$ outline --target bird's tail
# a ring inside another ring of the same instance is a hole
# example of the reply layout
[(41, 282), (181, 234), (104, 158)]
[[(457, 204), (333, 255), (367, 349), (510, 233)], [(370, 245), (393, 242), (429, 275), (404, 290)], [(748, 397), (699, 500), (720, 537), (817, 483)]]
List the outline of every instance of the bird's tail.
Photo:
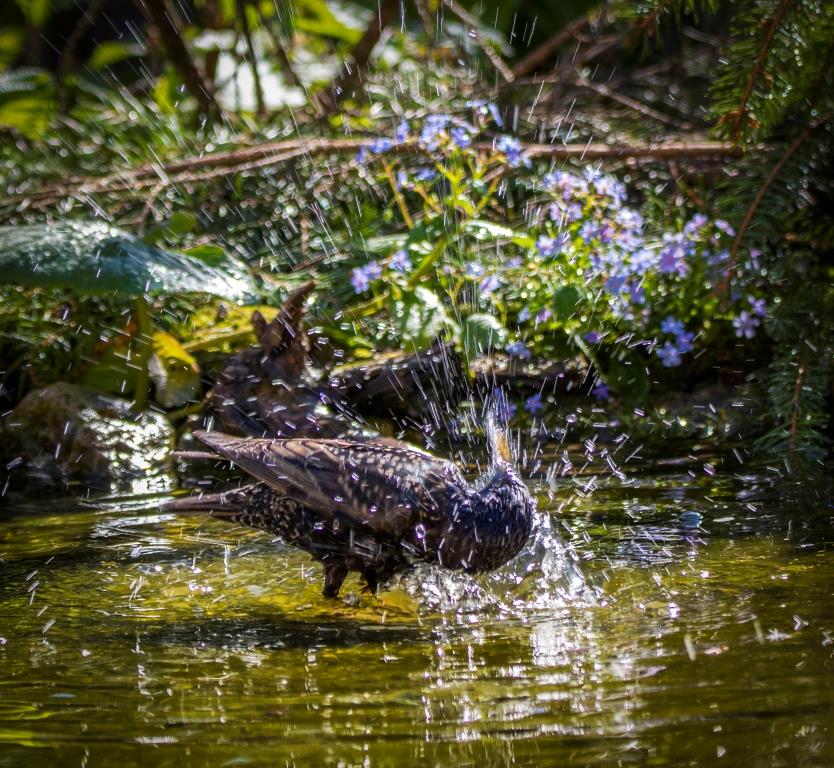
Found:
[(161, 511), (179, 514), (191, 514), (196, 513), (205, 514), (222, 519), (236, 521), (246, 509), (248, 500), (254, 486), (250, 485), (217, 493), (205, 494), (200, 493), (164, 502), (160, 505)]

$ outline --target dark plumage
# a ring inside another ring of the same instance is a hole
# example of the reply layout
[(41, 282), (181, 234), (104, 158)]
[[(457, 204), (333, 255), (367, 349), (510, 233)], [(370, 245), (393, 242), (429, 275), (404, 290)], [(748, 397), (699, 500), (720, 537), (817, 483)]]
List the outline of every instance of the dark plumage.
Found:
[(219, 456), (229, 460), (260, 482), (222, 493), (185, 498), (164, 504), (168, 511), (200, 511), (273, 533), (289, 544), (308, 552), (324, 564), (324, 596), (335, 598), (348, 571), (361, 572), (371, 593), (384, 581), (418, 561), (440, 564), (446, 568), (475, 572), (495, 569), (518, 553), (530, 534), (535, 501), (512, 467), (508, 442), (490, 418), (488, 428), (492, 458), (490, 469), (473, 485), (467, 482), (456, 465), (397, 441), (384, 439), (364, 441), (301, 439), (276, 440), (234, 437), (217, 432), (195, 432), (195, 436)]

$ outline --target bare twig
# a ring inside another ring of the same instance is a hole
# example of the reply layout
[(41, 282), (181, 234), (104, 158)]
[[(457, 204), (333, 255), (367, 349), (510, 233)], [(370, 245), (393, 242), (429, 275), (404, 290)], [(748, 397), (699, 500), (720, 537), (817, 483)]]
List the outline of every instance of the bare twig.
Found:
[(514, 67), (512, 71), (514, 78), (519, 78), (529, 74), (551, 58), (553, 54), (565, 45), (575, 39), (581, 30), (590, 24), (597, 11), (591, 14), (583, 16), (572, 21), (518, 62)]
[(512, 83), (515, 78), (515, 74), (488, 41), (483, 40), (479, 30), (483, 25), (480, 19), (467, 11), (454, 0), (443, 0), (443, 4), (456, 16), (470, 28), (473, 39), (483, 51), (495, 68), (501, 75), (505, 82)]
[(682, 129), (692, 129), (691, 124), (679, 120), (656, 110), (634, 99), (619, 93), (605, 84), (597, 83), (580, 76), (575, 82), (578, 86), (594, 92), (656, 121)]
[[(101, 177), (73, 178), (0, 201), (4, 205), (48, 203), (71, 197), (153, 188), (163, 180), (166, 186), (202, 181), (276, 166), (301, 157), (328, 154), (351, 154), (369, 146), (376, 140), (372, 138), (355, 138), (337, 139), (320, 138), (276, 141), (236, 150), (203, 155), (163, 164), (149, 164)], [(560, 145), (544, 144), (523, 144), (522, 148), (529, 157), (559, 160), (667, 160), (674, 157), (681, 160), (716, 159), (739, 156), (742, 151), (732, 143), (704, 141), (635, 145), (579, 144)], [(414, 141), (398, 143), (391, 149), (393, 153), (407, 154), (424, 151)], [(492, 142), (478, 142), (472, 145), (475, 151), (486, 152), (493, 150)]]

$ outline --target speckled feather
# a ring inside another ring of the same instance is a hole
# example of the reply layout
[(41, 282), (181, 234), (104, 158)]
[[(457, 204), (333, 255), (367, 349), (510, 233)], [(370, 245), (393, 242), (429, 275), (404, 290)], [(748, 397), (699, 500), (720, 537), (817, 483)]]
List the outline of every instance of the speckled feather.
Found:
[(335, 596), (349, 570), (362, 572), (369, 589), (420, 560), (471, 572), (494, 569), (516, 555), (530, 534), (534, 504), (529, 492), (507, 462), (496, 461), (489, 473), (474, 485), (468, 484), (455, 464), (393, 440), (361, 442), (301, 439), (284, 440), (242, 439), (216, 432), (194, 432), (202, 442), (261, 482), (223, 493), (177, 500), (165, 506), (171, 511), (200, 511), (277, 534), (287, 543), (308, 552), (325, 564), (325, 596)]

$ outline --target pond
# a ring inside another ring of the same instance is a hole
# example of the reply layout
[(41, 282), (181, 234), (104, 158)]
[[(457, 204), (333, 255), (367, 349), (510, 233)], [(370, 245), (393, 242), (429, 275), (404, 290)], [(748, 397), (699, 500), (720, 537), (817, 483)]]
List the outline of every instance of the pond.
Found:
[[(371, 766), (436, 765), (682, 765), (829, 766), (834, 764), (834, 499), (830, 471), (798, 478), (779, 465), (740, 464), (741, 450), (668, 443), (653, 453), (628, 451), (583, 465), (587, 445), (545, 447), (533, 477), (541, 511), (534, 542), (503, 571), (476, 579), (423, 569), (376, 597), (360, 596), (353, 576), (339, 602), (321, 599), (319, 569), (302, 553), (286, 549), (266, 535), (206, 518), (158, 514), (155, 497), (7, 503), (0, 517), (0, 765), (282, 765)], [(566, 448), (576, 467), (567, 478), (553, 472)]]

